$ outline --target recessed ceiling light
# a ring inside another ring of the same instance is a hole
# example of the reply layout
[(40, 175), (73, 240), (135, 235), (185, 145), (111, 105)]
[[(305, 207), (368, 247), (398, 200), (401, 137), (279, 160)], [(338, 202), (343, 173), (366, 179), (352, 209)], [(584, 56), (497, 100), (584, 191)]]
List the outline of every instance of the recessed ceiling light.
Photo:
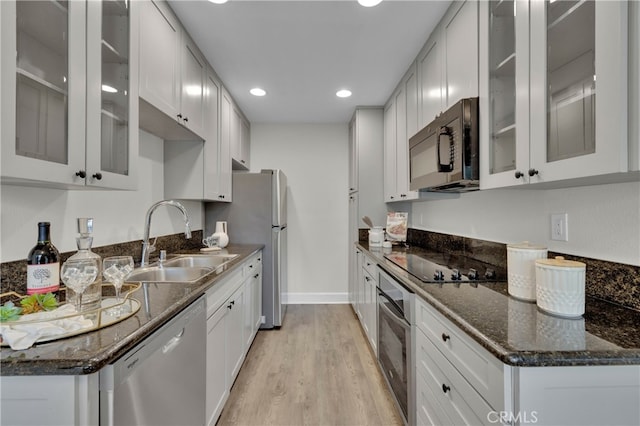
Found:
[(229, 0), (207, 0), (210, 2), (217, 4), (223, 4), (227, 2)]
[(346, 98), (351, 96), (352, 94), (353, 93), (349, 90), (343, 89), (336, 92), (336, 96), (340, 97), (341, 98)]
[(261, 97), (266, 95), (266, 91), (260, 88), (257, 87), (255, 88), (250, 89), (250, 93), (255, 96)]
[(383, 0), (358, 0), (358, 2), (361, 6), (368, 7), (372, 7), (377, 5)]

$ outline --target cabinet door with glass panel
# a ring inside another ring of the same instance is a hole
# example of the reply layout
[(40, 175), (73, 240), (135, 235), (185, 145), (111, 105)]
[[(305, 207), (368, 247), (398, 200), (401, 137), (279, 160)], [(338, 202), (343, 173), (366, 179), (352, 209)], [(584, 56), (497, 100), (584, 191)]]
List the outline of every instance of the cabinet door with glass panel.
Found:
[(529, 26), (529, 2), (525, 0), (494, 0), (480, 4), (479, 19), (480, 37), (479, 72), (481, 124), (480, 129), (482, 133), (481, 155), (481, 175), (480, 184), (483, 189), (488, 188), (516, 185), (528, 182), (529, 156)]
[(532, 2), (530, 6), (531, 40), (531, 115), (531, 148), (530, 153), (531, 183), (600, 175), (628, 171), (627, 85), (628, 3), (624, 1), (583, 1), (558, 1)]
[(132, 23), (137, 22), (137, 3), (124, 0), (108, 0), (100, 2), (90, 0), (87, 4), (87, 136), (86, 142), (87, 185), (124, 189), (135, 189), (137, 182), (136, 168), (138, 153), (138, 89), (137, 79), (138, 73), (138, 32), (133, 30)]
[(68, 185), (84, 185), (86, 173), (85, 164), (85, 125), (86, 3), (78, 1), (0, 1), (1, 43), (0, 59), (2, 70), (1, 90), (2, 114), (2, 183), (35, 183), (46, 182)]

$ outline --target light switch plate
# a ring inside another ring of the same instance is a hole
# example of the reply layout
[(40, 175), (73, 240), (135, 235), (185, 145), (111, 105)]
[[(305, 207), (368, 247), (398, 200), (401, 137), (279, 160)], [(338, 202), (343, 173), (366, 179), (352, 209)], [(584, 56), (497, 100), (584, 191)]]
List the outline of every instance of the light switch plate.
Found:
[(551, 214), (551, 239), (558, 241), (568, 241), (568, 213), (563, 213), (559, 214)]

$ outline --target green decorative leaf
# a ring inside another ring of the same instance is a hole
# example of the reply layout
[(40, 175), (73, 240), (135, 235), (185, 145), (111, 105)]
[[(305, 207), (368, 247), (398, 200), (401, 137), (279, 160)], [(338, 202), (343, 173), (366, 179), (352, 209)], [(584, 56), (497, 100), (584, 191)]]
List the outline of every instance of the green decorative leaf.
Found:
[(0, 322), (15, 321), (20, 317), (22, 310), (20, 307), (15, 306), (13, 302), (9, 301), (4, 304), (4, 305), (0, 307)]

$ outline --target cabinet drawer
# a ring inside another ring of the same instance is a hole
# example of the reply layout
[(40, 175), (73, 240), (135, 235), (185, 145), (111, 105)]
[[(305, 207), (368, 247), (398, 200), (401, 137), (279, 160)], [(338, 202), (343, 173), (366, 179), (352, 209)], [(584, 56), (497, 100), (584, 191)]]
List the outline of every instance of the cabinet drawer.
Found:
[(363, 267), (377, 283), (378, 279), (377, 263), (367, 256), (365, 255), (363, 258)]
[(435, 380), (429, 372), (416, 368), (416, 395), (417, 425), (422, 426), (432, 426), (451, 425), (453, 423), (446, 414), (445, 410), (438, 401), (438, 396), (428, 384), (429, 380)]
[(470, 384), (496, 409), (500, 410), (504, 404), (504, 365), (452, 323), (423, 301), (416, 298), (416, 325), (432, 342), (435, 347), (441, 352)]
[(261, 252), (259, 254), (255, 255), (247, 261), (243, 267), (243, 277), (245, 278), (253, 276), (257, 273), (261, 272), (262, 264), (262, 257)]
[[(419, 411), (424, 410), (422, 416), (438, 422), (438, 424), (473, 425), (491, 425), (489, 413), (495, 411), (452, 365), (435, 346), (421, 331), (416, 330), (416, 337), (417, 365), (416, 369), (417, 383), (417, 400), (416, 405)], [(450, 421), (442, 423), (447, 417)], [(424, 397), (433, 398), (425, 401)]]

